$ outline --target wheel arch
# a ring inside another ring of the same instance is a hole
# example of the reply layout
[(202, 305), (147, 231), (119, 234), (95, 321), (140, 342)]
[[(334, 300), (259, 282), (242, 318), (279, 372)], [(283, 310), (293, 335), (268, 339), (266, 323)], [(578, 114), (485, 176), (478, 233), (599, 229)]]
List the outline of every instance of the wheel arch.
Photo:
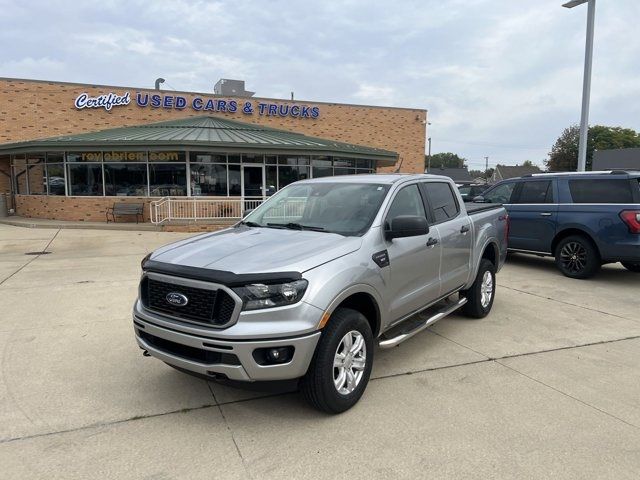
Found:
[(586, 237), (595, 246), (597, 253), (601, 256), (600, 249), (594, 235), (590, 232), (583, 228), (573, 226), (564, 229), (556, 233), (551, 243), (551, 254), (555, 256), (555, 251), (559, 243), (564, 239), (570, 236), (574, 236), (574, 235)]
[(330, 315), (338, 308), (348, 308), (359, 312), (366, 318), (371, 327), (374, 338), (377, 337), (380, 331), (382, 320), (381, 307), (380, 309), (381, 301), (372, 286), (362, 284), (353, 286), (343, 291), (333, 300), (325, 311), (325, 315)]

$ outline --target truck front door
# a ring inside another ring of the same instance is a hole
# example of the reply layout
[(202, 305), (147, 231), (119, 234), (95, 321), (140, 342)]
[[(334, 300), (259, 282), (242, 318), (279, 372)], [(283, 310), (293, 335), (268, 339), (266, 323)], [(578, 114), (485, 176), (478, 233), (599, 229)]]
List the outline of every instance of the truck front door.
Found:
[[(439, 273), (440, 267), (441, 243), (436, 230), (424, 235), (386, 240), (389, 262), (390, 274), (388, 287), (385, 291), (386, 299), (390, 314), (390, 319), (397, 320), (415, 311), (436, 300), (440, 294), (440, 284)], [(400, 188), (395, 195), (386, 213), (384, 225), (389, 227), (394, 218), (401, 215), (421, 216), (427, 218), (424, 200), (417, 183)]]

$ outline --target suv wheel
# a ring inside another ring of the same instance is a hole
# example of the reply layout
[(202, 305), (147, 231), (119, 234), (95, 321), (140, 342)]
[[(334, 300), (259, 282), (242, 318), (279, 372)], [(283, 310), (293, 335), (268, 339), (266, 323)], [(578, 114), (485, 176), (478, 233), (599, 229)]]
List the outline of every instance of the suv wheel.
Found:
[(599, 254), (593, 242), (584, 236), (575, 235), (562, 239), (556, 247), (555, 256), (555, 262), (560, 271), (567, 277), (579, 279), (585, 279), (591, 277), (599, 270), (601, 266)]
[(369, 380), (373, 359), (373, 335), (368, 321), (362, 314), (354, 310), (339, 307), (332, 315), (324, 329), (308, 371), (301, 381), (301, 391), (309, 403), (317, 409), (330, 413), (341, 413), (355, 405), (363, 394)]
[(624, 267), (631, 272), (640, 273), (640, 262), (621, 262)]
[(495, 279), (495, 268), (492, 262), (482, 258), (476, 278), (472, 286), (467, 290), (461, 292), (461, 295), (467, 298), (467, 303), (463, 306), (462, 310), (465, 315), (475, 318), (483, 318), (490, 312), (494, 300), (496, 284)]

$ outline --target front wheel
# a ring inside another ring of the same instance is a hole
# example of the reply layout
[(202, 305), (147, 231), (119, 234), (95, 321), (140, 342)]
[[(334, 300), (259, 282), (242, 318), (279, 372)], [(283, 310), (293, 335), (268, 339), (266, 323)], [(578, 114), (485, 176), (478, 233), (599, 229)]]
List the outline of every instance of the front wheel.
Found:
[(355, 405), (363, 394), (369, 380), (373, 359), (373, 335), (367, 319), (360, 313), (354, 310), (339, 307), (333, 314), (324, 329), (308, 371), (301, 381), (301, 391), (309, 403), (317, 409), (330, 413), (341, 413)]
[(621, 262), (624, 267), (631, 272), (640, 273), (640, 262)]
[(465, 315), (474, 318), (482, 318), (488, 315), (492, 307), (495, 295), (495, 289), (496, 285), (495, 278), (495, 267), (492, 262), (486, 259), (482, 259), (479, 268), (475, 281), (469, 289), (461, 292), (461, 295), (467, 298), (467, 303), (463, 306), (462, 310)]

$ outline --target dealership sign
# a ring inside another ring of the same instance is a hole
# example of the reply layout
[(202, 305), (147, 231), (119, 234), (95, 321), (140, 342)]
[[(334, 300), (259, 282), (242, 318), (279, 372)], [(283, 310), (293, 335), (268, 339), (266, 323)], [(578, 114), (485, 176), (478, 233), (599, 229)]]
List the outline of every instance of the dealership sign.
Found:
[[(236, 114), (283, 117), (304, 118), (318, 118), (321, 110), (316, 106), (282, 103), (274, 103), (250, 101), (242, 101), (196, 96), (189, 98), (179, 95), (141, 93), (137, 92), (135, 98), (136, 105), (140, 108), (163, 109), (172, 109), (181, 110), (189, 108), (195, 111), (212, 112), (220, 112)], [(124, 106), (131, 104), (130, 92), (126, 92), (122, 95), (111, 92), (93, 98), (86, 93), (80, 94), (75, 101), (76, 109), (93, 108), (103, 108), (108, 111), (115, 107)]]

